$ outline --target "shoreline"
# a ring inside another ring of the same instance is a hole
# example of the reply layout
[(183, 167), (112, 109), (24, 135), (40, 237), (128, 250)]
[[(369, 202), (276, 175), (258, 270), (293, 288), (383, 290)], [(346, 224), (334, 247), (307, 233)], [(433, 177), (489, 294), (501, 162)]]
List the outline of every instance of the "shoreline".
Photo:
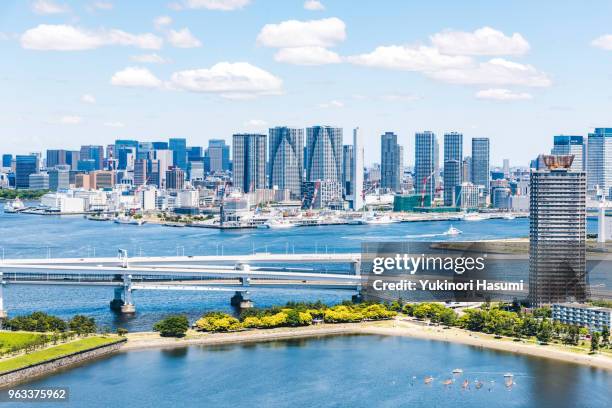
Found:
[(612, 371), (612, 357), (601, 354), (591, 355), (564, 349), (555, 344), (543, 345), (530, 343), (516, 342), (511, 339), (496, 339), (491, 335), (454, 328), (445, 329), (441, 326), (427, 326), (404, 320), (390, 320), (392, 321), (333, 324), (291, 328), (263, 329), (226, 333), (197, 333), (189, 332), (186, 337), (181, 339), (160, 337), (156, 332), (146, 332), (127, 334), (128, 341), (119, 349), (120, 352), (141, 351), (156, 348), (166, 349), (187, 347), (195, 345), (208, 346), (268, 342), (272, 341), (346, 335), (377, 335), (407, 337), (425, 340), (441, 341), (539, 358), (545, 358)]

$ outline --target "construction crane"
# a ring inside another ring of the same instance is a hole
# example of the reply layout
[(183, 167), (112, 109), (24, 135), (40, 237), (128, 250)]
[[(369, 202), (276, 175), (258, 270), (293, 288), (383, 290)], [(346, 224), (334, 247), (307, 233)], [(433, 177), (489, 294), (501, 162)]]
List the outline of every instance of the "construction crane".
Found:
[[(421, 193), (421, 207), (425, 206), (424, 205), (425, 195), (425, 191), (427, 183), (432, 176), (436, 173), (436, 172), (435, 168), (428, 176), (423, 178)], [(433, 197), (430, 197), (430, 200), (433, 200)]]

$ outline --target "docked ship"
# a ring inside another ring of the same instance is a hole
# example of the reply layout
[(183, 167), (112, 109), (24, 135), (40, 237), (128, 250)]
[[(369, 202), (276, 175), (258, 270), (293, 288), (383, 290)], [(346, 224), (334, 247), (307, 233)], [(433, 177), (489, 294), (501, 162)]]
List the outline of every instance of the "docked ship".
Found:
[(132, 217), (123, 216), (119, 216), (114, 219), (114, 222), (118, 224), (131, 225), (139, 225), (137, 226), (143, 225), (146, 221), (140, 218), (141, 219), (136, 219)]
[(7, 202), (4, 206), (4, 212), (7, 213), (16, 213), (25, 210), (26, 208), (22, 200), (18, 198), (15, 199)]

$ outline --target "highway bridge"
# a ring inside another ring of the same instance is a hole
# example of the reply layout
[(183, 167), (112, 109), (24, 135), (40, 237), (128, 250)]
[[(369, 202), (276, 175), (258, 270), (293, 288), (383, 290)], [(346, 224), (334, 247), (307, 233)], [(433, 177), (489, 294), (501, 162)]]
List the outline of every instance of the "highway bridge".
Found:
[(248, 255), (141, 257), (128, 257), (126, 250), (119, 250), (117, 257), (25, 259), (3, 259), (0, 263), (0, 317), (6, 317), (2, 286), (8, 284), (85, 285), (114, 287), (114, 297), (110, 303), (112, 309), (132, 315), (136, 310), (132, 293), (137, 290), (216, 291), (234, 292), (230, 303), (240, 308), (252, 307), (253, 303), (249, 296), (250, 291), (263, 288), (342, 289), (359, 292), (361, 288), (361, 253), (329, 254), (283, 254), (259, 253)]

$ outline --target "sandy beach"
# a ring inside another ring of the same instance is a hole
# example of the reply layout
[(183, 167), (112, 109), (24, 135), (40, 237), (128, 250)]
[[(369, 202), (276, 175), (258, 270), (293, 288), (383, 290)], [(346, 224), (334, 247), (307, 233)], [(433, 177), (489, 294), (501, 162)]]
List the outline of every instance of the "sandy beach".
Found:
[(429, 326), (410, 320), (397, 319), (389, 321), (340, 324), (326, 324), (305, 327), (256, 330), (228, 333), (201, 333), (190, 330), (186, 336), (180, 339), (160, 337), (158, 333), (151, 332), (133, 333), (127, 335), (128, 340), (120, 351), (134, 351), (155, 348), (173, 348), (194, 345), (216, 345), (260, 342), (337, 335), (374, 335), (401, 336), (438, 341), (443, 341), (543, 358), (547, 358), (604, 369), (612, 371), (612, 356), (601, 354), (589, 355), (586, 351), (573, 349), (566, 346), (553, 344), (543, 345), (526, 342), (518, 342), (508, 338), (497, 339), (488, 334), (471, 332), (456, 328), (444, 328), (440, 326)]

